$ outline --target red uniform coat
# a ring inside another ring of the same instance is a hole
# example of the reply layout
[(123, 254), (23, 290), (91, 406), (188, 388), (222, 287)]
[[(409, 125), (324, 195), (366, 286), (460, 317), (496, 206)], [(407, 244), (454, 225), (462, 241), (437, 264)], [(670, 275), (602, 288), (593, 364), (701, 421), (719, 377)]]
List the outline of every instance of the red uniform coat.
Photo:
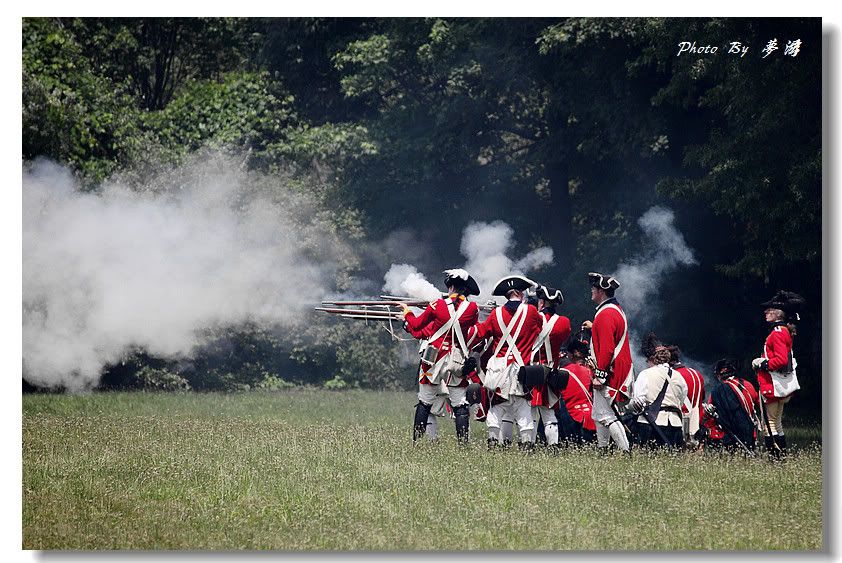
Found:
[[(474, 344), (480, 340), (491, 339), (490, 348), (493, 353), (502, 337), (503, 332), (497, 321), (497, 310), (501, 308), (503, 321), (506, 325), (510, 323), (514, 313), (504, 306), (494, 309), (484, 322), (476, 324), (474, 329), (469, 332), (469, 340)], [(540, 332), (543, 324), (541, 315), (533, 305), (526, 305), (526, 318), (519, 334), (515, 341), (515, 345), (525, 363), (528, 362), (532, 346)], [(505, 357), (509, 347), (505, 342), (497, 353), (497, 357)], [(508, 360), (509, 365), (516, 361), (512, 354)], [(512, 327), (511, 334), (513, 338), (517, 325)]]
[[(627, 323), (616, 299), (610, 298), (598, 306), (593, 322), (591, 342), (591, 350), (598, 369), (608, 372), (609, 399), (616, 400), (618, 392), (627, 398), (631, 396), (631, 384), (633, 380), (633, 367), (630, 349)], [(617, 345), (621, 344), (620, 352), (615, 360), (614, 353)]]
[[(444, 299), (440, 299), (430, 304), (417, 318), (413, 312), (408, 312), (405, 317), (407, 328), (410, 334), (425, 334), (427, 338), (432, 337), (436, 331), (450, 320), (450, 312)], [(468, 331), (476, 324), (478, 317), (478, 306), (473, 302), (469, 302), (468, 307), (458, 320), (463, 336), (467, 339)], [(436, 360), (440, 359), (449, 352), (453, 344), (450, 330), (429, 344), (436, 347), (439, 351)], [(454, 304), (454, 310), (458, 310), (464, 298), (456, 297), (451, 298)], [(422, 371), (419, 375), (419, 382), (429, 384), (429, 380)]]
[(704, 382), (704, 377), (697, 370), (682, 365), (672, 366), (685, 380), (688, 389), (687, 398), (690, 405), (690, 409), (688, 409), (686, 404), (682, 406), (682, 414), (689, 415), (691, 410), (696, 411), (699, 416), (700, 422), (702, 418), (701, 405), (705, 395)]
[[(714, 418), (710, 417), (703, 408), (700, 426), (706, 428), (709, 439), (717, 441), (723, 439), (725, 435), (724, 431), (719, 427)], [(711, 399), (709, 395), (705, 403), (712, 404)]]
[(776, 324), (766, 339), (764, 346), (764, 357), (768, 359), (768, 370), (758, 370), (757, 376), (760, 392), (767, 402), (776, 402), (785, 397), (775, 397), (770, 371), (791, 370), (793, 340), (789, 330), (785, 325)]
[[(562, 347), (569, 337), (571, 332), (571, 327), (569, 319), (564, 316), (559, 316), (548, 336), (550, 346), (550, 350), (553, 366), (558, 366), (562, 353)], [(547, 389), (546, 383), (532, 388), (531, 406), (542, 406), (554, 409), (557, 407), (559, 397)], [(532, 363), (549, 364), (544, 344), (543, 344), (535, 353)], [(541, 313), (546, 321), (549, 321), (552, 315), (546, 312)]]
[(591, 385), (593, 372), (588, 366), (576, 363), (572, 363), (563, 367), (570, 373), (570, 378), (561, 396), (570, 415), (574, 420), (582, 424), (584, 429), (594, 431), (596, 427), (591, 415), (592, 408)]
[(741, 378), (732, 377), (724, 380), (723, 383), (727, 384), (732, 389), (739, 399), (741, 404), (751, 419), (755, 419), (755, 406), (758, 400), (758, 393), (754, 386), (748, 381)]

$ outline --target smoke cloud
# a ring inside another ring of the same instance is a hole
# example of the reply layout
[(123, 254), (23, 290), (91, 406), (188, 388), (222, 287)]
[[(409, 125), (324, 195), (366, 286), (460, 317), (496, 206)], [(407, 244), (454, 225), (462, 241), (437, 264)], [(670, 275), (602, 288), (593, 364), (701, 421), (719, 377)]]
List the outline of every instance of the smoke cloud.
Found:
[[(460, 250), (467, 261), (463, 267), (476, 280), (481, 292), (479, 299), (484, 300), (492, 299), (491, 294), (496, 282), (501, 278), (510, 274), (525, 274), (552, 263), (554, 253), (550, 247), (541, 247), (518, 259), (512, 259), (508, 255), (514, 245), (513, 230), (509, 225), (501, 221), (491, 223), (473, 222), (467, 225), (463, 231)], [(384, 277), (385, 281), (383, 288), (388, 293), (406, 295), (426, 300), (434, 300), (440, 298), (440, 291), (419, 272), (415, 266), (407, 264), (396, 264), (391, 267)], [(445, 265), (441, 270), (458, 267), (457, 265)]]
[(391, 265), (391, 267), (384, 276), (385, 283), (383, 288), (388, 294), (400, 296), (408, 296), (427, 301), (435, 301), (441, 297), (441, 292), (422, 275), (414, 266), (407, 264)]
[(492, 223), (472, 222), (464, 229), (460, 249), (467, 262), (464, 267), (474, 278), (480, 287), (482, 300), (492, 299), (491, 294), (496, 282), (503, 277), (510, 274), (525, 275), (553, 262), (553, 250), (548, 247), (541, 247), (530, 252), (520, 259), (513, 259), (508, 256), (514, 244), (512, 228), (504, 222), (496, 221)]
[(637, 371), (645, 369), (646, 361), (639, 353), (640, 333), (648, 332), (647, 328), (655, 320), (660, 307), (655, 303), (661, 287), (667, 276), (679, 268), (698, 264), (692, 250), (687, 245), (682, 234), (675, 228), (673, 211), (664, 207), (656, 206), (651, 208), (641, 216), (638, 222), (644, 236), (644, 250), (627, 263), (620, 264), (614, 274), (621, 284), (618, 296), (629, 318), (630, 328), (630, 341), (634, 363)]
[(119, 361), (127, 351), (139, 346), (157, 357), (186, 357), (201, 342), (200, 329), (251, 322), (267, 328), (293, 324), (307, 306), (301, 300), (300, 288), (306, 288), (308, 297), (323, 296), (346, 249), (319, 220), (311, 201), (286, 187), (279, 178), (244, 172), (232, 158), (206, 154), (178, 168), (159, 173), (139, 187), (131, 188), (117, 179), (104, 183), (95, 193), (83, 192), (69, 170), (46, 160), (36, 161), (23, 174), (23, 349), (24, 375), (32, 384), (82, 390), (96, 385), (103, 366)]

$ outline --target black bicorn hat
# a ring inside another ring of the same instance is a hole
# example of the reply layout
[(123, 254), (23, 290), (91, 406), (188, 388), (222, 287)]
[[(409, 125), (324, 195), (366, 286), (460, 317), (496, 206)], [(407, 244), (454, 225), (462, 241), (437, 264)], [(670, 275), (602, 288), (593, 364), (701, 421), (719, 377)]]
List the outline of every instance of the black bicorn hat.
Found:
[(562, 293), (560, 290), (543, 285), (539, 285), (537, 289), (537, 297), (549, 303), (552, 303), (556, 305), (560, 305), (564, 303), (564, 298)]
[(492, 294), (494, 296), (501, 296), (505, 297), (507, 293), (512, 290), (524, 291), (537, 285), (535, 282), (521, 275), (511, 275), (500, 279), (496, 284)]
[(783, 290), (779, 290), (770, 300), (761, 304), (764, 309), (772, 308), (781, 310), (794, 320), (800, 320), (799, 312), (801, 308), (805, 303), (804, 298), (793, 292)]
[(470, 276), (466, 270), (460, 268), (444, 270), (445, 278), (444, 282), (446, 287), (454, 286), (465, 291), (466, 295), (480, 295), (480, 290), (476, 281)]
[(614, 276), (608, 276), (600, 273), (590, 272), (588, 275), (589, 281), (591, 286), (600, 288), (604, 290), (614, 289), (615, 290), (621, 286)]

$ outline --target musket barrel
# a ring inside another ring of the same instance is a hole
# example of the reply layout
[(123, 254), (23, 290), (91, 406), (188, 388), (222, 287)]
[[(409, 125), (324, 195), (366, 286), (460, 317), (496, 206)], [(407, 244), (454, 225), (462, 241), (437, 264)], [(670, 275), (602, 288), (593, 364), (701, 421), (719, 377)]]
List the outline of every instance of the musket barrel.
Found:
[(410, 301), (322, 301), (320, 304), (330, 306), (398, 306), (400, 302), (408, 305), (422, 304), (426, 305), (428, 302)]
[(324, 312), (332, 314), (349, 314), (376, 317), (391, 317), (397, 319), (401, 319), (399, 311), (382, 311), (362, 309), (339, 308), (321, 307), (314, 307), (316, 311)]
[[(424, 300), (412, 297), (406, 296), (380, 295), (380, 298), (384, 300), (399, 302), (410, 304), (414, 303), (427, 305), (426, 304), (430, 303), (430, 300)], [(440, 297), (447, 297), (449, 294), (443, 293)]]
[(370, 316), (354, 314), (340, 314), (338, 317), (358, 320), (377, 321), (379, 322), (392, 320), (399, 321), (402, 319), (390, 317), (376, 316)]

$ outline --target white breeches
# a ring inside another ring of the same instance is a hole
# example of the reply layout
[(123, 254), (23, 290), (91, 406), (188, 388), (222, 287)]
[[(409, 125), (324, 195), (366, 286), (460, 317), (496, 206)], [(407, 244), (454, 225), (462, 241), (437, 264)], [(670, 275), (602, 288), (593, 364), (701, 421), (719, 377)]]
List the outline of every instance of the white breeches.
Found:
[(439, 416), (443, 416), (445, 412), (439, 412), (443, 409), (436, 407), (442, 407), (445, 401), (449, 402), (452, 408), (468, 404), (466, 393), (467, 387), (449, 387), (442, 385), (434, 385), (419, 383), (418, 399), (423, 403), (433, 405), (432, 412)]
[(538, 427), (538, 421), (542, 420), (544, 424), (544, 431), (548, 445), (553, 445), (558, 444), (558, 439), (559, 435), (558, 428), (558, 422), (554, 410), (543, 406), (531, 407), (534, 426), (532, 434), (532, 442), (536, 439)]
[(627, 435), (623, 426), (617, 418), (611, 406), (608, 396), (608, 388), (594, 389), (593, 402), (592, 417), (596, 424), (597, 447), (605, 447), (609, 445), (610, 439), (613, 439), (619, 449), (623, 451), (629, 451), (630, 448)]
[(765, 404), (766, 414), (768, 419), (769, 429), (772, 435), (784, 435), (782, 424), (782, 415), (785, 403), (788, 402), (789, 398)]
[(503, 419), (509, 419), (514, 421), (519, 427), (521, 441), (525, 441), (530, 442), (534, 441), (533, 434), (534, 424), (531, 411), (530, 401), (523, 397), (519, 396), (510, 396), (510, 400), (491, 406), (486, 421), (488, 429), (488, 437), (502, 441), (501, 428)]

